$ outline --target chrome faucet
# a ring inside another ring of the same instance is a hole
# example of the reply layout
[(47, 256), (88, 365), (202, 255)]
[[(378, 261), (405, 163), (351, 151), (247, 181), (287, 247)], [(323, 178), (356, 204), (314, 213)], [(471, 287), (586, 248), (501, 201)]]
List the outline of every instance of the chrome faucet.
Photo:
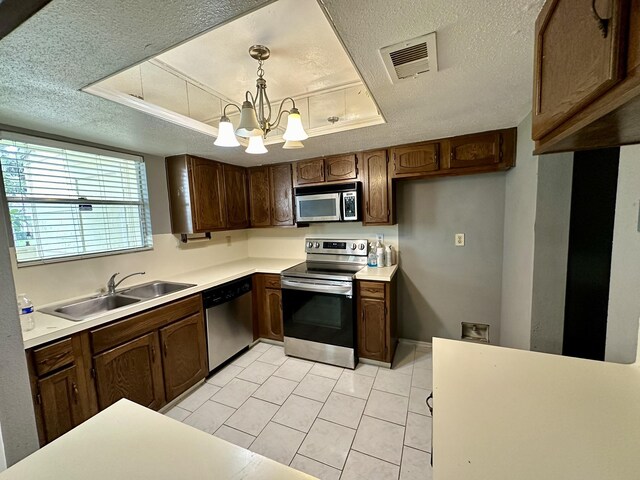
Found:
[(147, 272), (137, 272), (126, 276), (116, 283), (115, 281), (115, 277), (120, 273), (118, 272), (112, 275), (107, 283), (107, 293), (108, 295), (112, 295), (116, 294), (116, 290), (117, 286), (121, 284), (123, 281), (132, 276), (137, 275), (143, 275)]

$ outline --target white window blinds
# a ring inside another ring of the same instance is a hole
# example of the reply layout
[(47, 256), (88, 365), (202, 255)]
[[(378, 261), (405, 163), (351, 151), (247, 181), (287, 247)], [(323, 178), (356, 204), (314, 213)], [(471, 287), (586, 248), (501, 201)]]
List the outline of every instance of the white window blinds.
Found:
[(141, 157), (14, 134), (0, 132), (0, 158), (4, 186), (12, 227), (18, 266), (147, 249), (152, 247), (152, 239), (145, 168)]

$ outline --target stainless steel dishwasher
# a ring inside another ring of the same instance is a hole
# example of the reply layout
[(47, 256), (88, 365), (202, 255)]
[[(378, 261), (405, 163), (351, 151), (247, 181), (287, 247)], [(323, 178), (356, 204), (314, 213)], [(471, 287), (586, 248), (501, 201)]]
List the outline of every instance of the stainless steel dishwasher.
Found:
[(253, 340), (252, 305), (252, 282), (251, 277), (245, 277), (210, 289), (203, 292), (203, 300), (206, 311), (206, 323), (209, 371), (213, 370), (251, 344)]

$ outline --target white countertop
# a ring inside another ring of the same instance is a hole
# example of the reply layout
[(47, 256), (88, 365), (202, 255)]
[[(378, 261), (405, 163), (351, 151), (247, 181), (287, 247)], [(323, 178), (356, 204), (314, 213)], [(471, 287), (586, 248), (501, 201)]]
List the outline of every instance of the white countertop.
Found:
[[(37, 311), (47, 305), (37, 306), (34, 316), (36, 326), (34, 330), (23, 332), (24, 348), (27, 349), (91, 328), (161, 305), (254, 273), (266, 273), (279, 274), (284, 270), (304, 261), (304, 259), (281, 259), (248, 257), (243, 259), (168, 277), (149, 279), (145, 279), (144, 283), (155, 280), (194, 284), (195, 286), (171, 294), (140, 302), (105, 313), (97, 315), (86, 320), (75, 322)], [(366, 267), (356, 274), (356, 279), (363, 280), (390, 281), (395, 274), (397, 269), (396, 265), (391, 267), (372, 268)], [(73, 299), (61, 299), (54, 304), (62, 303)], [(136, 286), (132, 284), (122, 288), (128, 288)], [(76, 298), (87, 298), (87, 294)]]
[[(23, 332), (24, 348), (27, 349), (66, 336), (161, 305), (227, 282), (255, 273), (270, 273), (277, 274), (286, 269), (303, 261), (299, 259), (277, 259), (248, 257), (244, 259), (164, 278), (145, 279), (145, 284), (149, 281), (156, 280), (195, 284), (196, 286), (154, 299), (143, 301), (102, 314), (90, 318), (79, 322), (75, 322), (37, 311), (34, 316), (36, 325), (35, 329), (28, 332)], [(56, 304), (64, 302), (61, 298)], [(132, 284), (125, 288), (136, 286)], [(38, 306), (36, 310), (42, 307)]]
[(127, 400), (121, 400), (0, 474), (1, 480), (61, 480), (108, 480), (116, 479), (161, 480), (189, 479), (194, 480), (249, 480), (253, 479), (310, 480), (315, 478), (150, 410)]
[(433, 346), (434, 358), (434, 426), (433, 439), (435, 480), (534, 480), (640, 479), (640, 364), (622, 365), (443, 339), (434, 338)]

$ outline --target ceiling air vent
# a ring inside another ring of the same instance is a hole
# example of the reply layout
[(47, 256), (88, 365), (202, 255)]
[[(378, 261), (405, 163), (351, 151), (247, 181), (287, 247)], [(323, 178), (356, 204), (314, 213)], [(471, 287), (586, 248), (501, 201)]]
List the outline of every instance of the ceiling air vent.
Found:
[(415, 77), (420, 74), (430, 71), (437, 71), (436, 32), (432, 32), (423, 36), (382, 48), (380, 52), (386, 67), (392, 83), (396, 83), (401, 80)]

